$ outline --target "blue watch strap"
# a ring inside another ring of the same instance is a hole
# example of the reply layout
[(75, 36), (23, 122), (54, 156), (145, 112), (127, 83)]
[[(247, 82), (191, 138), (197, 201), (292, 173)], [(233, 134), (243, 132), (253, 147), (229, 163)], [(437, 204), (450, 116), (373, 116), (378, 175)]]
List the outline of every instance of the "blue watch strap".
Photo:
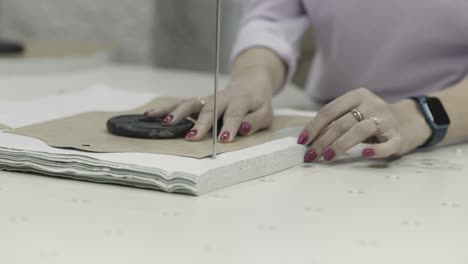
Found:
[[(410, 98), (416, 101), (427, 123), (430, 127), (432, 131), (431, 137), (421, 146), (418, 148), (429, 148), (434, 146), (441, 142), (445, 138), (450, 122), (446, 113), (445, 110), (439, 100), (435, 98), (431, 98), (426, 96), (416, 96)], [(428, 98), (437, 100), (438, 104), (440, 105), (438, 111), (443, 111), (443, 113), (435, 113), (431, 112), (434, 111), (428, 103)], [(446, 116), (446, 121), (443, 123), (439, 123), (435, 120), (435, 116), (439, 114)]]

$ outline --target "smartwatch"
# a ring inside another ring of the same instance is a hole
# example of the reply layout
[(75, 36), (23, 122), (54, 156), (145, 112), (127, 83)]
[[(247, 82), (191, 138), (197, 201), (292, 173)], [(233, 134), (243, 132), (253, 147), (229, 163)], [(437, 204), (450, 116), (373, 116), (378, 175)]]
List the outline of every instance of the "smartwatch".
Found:
[(418, 105), (427, 123), (430, 127), (432, 131), (431, 137), (421, 146), (418, 148), (429, 148), (434, 146), (441, 142), (444, 139), (450, 124), (450, 120), (447, 113), (444, 108), (442, 103), (439, 99), (435, 97), (421, 96), (414, 96), (416, 97), (411, 97)]

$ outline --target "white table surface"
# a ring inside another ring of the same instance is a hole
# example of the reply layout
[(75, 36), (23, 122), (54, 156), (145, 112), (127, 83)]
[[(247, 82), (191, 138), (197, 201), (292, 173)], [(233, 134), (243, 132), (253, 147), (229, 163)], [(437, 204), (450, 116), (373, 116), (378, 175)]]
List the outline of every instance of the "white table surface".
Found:
[[(117, 186), (96, 184), (20, 173), (0, 172), (0, 264), (31, 263), (283, 263), (329, 264), (334, 263), (427, 263), (468, 264), (468, 191), (467, 146), (457, 146), (407, 157), (387, 167), (384, 163), (359, 162), (329, 165), (302, 165), (262, 179), (241, 184), (199, 197), (184, 196)], [(112, 65), (71, 73), (6, 76), (0, 76), (0, 96), (14, 100), (30, 99), (50, 94), (65, 93), (99, 83), (136, 91), (153, 90), (160, 94), (191, 96), (207, 94), (212, 86), (211, 75)], [(302, 93), (290, 87), (274, 101), (276, 106), (311, 107)]]
[(109, 63), (112, 57), (112, 47), (106, 45), (82, 42), (83, 43), (66, 43), (43, 41), (29, 41), (25, 43), (26, 48), (25, 53), (19, 56), (0, 56), (0, 76), (4, 76), (13, 74), (18, 75), (45, 74), (49, 74), (59, 72), (63, 72), (86, 69), (92, 67), (101, 66)]

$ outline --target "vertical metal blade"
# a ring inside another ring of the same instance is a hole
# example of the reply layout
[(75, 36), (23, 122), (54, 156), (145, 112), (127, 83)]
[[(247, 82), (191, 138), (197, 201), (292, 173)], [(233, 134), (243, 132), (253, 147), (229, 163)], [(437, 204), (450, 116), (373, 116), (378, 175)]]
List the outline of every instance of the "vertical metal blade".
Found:
[(217, 95), (219, 82), (219, 78), (220, 48), (220, 42), (221, 20), (221, 0), (216, 0), (216, 31), (215, 58), (214, 81), (214, 100), (213, 123), (213, 140), (212, 159), (216, 159), (217, 155), (217, 148), (218, 122)]

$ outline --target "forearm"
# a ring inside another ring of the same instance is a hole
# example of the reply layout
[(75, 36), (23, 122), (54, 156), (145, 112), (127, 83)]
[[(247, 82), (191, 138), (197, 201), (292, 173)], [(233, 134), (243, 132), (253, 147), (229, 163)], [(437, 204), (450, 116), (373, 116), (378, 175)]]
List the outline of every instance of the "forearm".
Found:
[(258, 86), (251, 87), (251, 89), (260, 89), (267, 88), (273, 94), (280, 90), (284, 83), (286, 78), (286, 66), (279, 56), (274, 52), (267, 48), (250, 48), (239, 55), (235, 60), (232, 69), (231, 77), (233, 82), (250, 80), (255, 80), (267, 84)]

